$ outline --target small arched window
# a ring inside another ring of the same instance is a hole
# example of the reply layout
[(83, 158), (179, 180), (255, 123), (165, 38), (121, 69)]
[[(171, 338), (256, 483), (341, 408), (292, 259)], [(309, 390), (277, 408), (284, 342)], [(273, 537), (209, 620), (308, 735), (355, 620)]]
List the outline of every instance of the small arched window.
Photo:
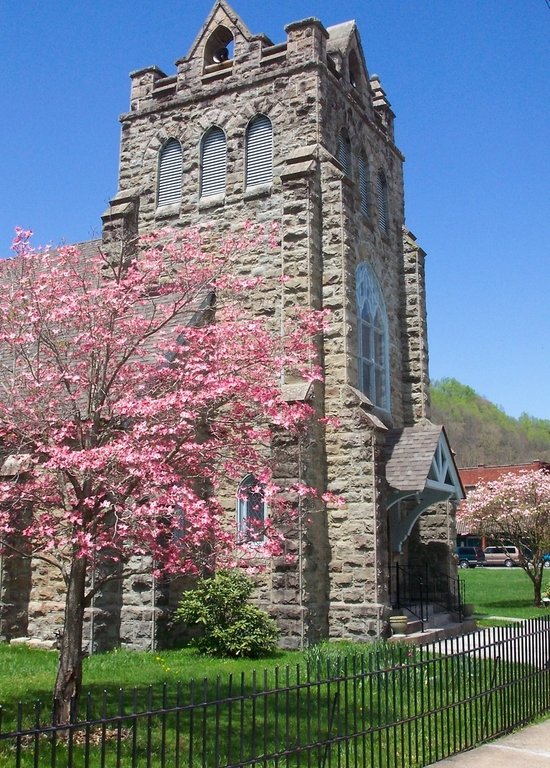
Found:
[(378, 281), (371, 267), (366, 263), (361, 263), (356, 270), (357, 330), (358, 338), (358, 388), (378, 407), (385, 410), (390, 410), (389, 393), (389, 359), (387, 314), (383, 297)]
[(264, 490), (262, 485), (253, 474), (248, 474), (240, 483), (237, 496), (237, 521), (239, 534), (243, 539), (255, 541), (259, 541), (263, 540), (266, 517), (266, 504)]
[(220, 128), (215, 125), (204, 134), (201, 144), (200, 197), (206, 197), (225, 193), (226, 183), (227, 150), (225, 132)]
[(257, 115), (248, 123), (246, 134), (246, 188), (262, 185), (271, 184), (273, 177), (273, 136), (272, 123), (266, 115)]
[(364, 216), (368, 216), (370, 212), (369, 176), (369, 168), (368, 161), (365, 154), (361, 153), (359, 160), (359, 183), (360, 205), (360, 209)]
[(351, 161), (351, 143), (348, 135), (344, 128), (339, 133), (338, 152), (338, 159), (344, 170), (345, 175), (350, 179), (352, 174)]
[(384, 233), (388, 232), (389, 225), (388, 208), (387, 183), (384, 172), (380, 170), (377, 175), (376, 180), (376, 197), (379, 227)]
[(159, 154), (157, 194), (157, 207), (177, 204), (181, 201), (182, 187), (182, 150), (180, 142), (175, 139), (169, 139), (162, 147)]

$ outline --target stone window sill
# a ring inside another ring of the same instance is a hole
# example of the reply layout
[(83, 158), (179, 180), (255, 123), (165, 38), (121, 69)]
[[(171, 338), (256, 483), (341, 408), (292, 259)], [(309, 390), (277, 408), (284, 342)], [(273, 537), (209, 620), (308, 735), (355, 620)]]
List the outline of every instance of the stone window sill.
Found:
[(155, 218), (158, 219), (172, 218), (175, 216), (179, 215), (180, 209), (180, 203), (175, 204), (162, 206), (157, 208), (155, 212)]
[(199, 199), (199, 210), (205, 210), (218, 207), (223, 206), (225, 202), (225, 193), (221, 193), (223, 194), (214, 195), (202, 198)]
[(255, 186), (245, 190), (244, 195), (244, 199), (250, 199), (267, 196), (271, 194), (273, 187), (273, 183)]

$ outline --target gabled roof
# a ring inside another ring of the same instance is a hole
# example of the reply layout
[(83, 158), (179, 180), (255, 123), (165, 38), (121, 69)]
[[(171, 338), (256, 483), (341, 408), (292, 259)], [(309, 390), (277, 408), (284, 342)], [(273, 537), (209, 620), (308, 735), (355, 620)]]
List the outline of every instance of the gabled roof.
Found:
[(342, 52), (346, 52), (350, 44), (350, 40), (353, 32), (357, 30), (355, 20), (350, 20), (345, 22), (327, 27), (327, 32), (329, 36), (327, 44), (327, 50), (330, 52), (334, 50), (338, 50)]
[(463, 498), (465, 494), (444, 427), (426, 422), (415, 426), (391, 430), (387, 433), (386, 446), (387, 463), (386, 468), (386, 479), (391, 488), (400, 493), (422, 493), (424, 489), (447, 490), (451, 496), (457, 499)]
[[(386, 479), (391, 488), (387, 505), (390, 523), (390, 540), (393, 551), (401, 553), (405, 542), (421, 514), (430, 506), (450, 499), (459, 500), (464, 498), (464, 491), (444, 428), (425, 420), (420, 424), (402, 429), (390, 430), (387, 435), (386, 448), (387, 459), (386, 470)], [(402, 512), (400, 502), (406, 500), (409, 504)]]
[(369, 77), (365, 57), (358, 28), (354, 20), (350, 20), (327, 28), (327, 32), (329, 36), (327, 42), (327, 53), (339, 52), (344, 55), (349, 54), (352, 49), (355, 49), (358, 55), (365, 73), (366, 82), (368, 85)]

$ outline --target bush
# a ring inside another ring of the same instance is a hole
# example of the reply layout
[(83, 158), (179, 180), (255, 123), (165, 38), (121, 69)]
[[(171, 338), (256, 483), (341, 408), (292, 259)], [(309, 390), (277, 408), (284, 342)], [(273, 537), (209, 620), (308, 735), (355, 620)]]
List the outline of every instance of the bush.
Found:
[(257, 658), (268, 655), (276, 649), (279, 632), (274, 620), (264, 611), (247, 603), (252, 593), (254, 586), (252, 580), (239, 570), (221, 571), (212, 577), (198, 580), (195, 588), (185, 593), (175, 614), (175, 619), (189, 625), (199, 625), (202, 630), (201, 636), (194, 641), (200, 652), (215, 656), (223, 656)]

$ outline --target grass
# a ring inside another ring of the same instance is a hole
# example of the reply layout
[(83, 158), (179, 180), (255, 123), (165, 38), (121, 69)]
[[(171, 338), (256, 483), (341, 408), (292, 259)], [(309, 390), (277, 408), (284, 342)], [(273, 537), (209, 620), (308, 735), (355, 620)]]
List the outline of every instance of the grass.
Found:
[[(119, 649), (85, 658), (83, 664), (83, 694), (101, 694), (104, 690), (115, 693), (121, 688), (131, 690), (136, 687), (144, 689), (150, 686), (160, 688), (164, 683), (173, 685), (176, 681), (186, 685), (193, 681), (214, 680), (232, 675), (236, 678), (244, 674), (249, 677), (255, 669), (263, 675), (265, 669), (272, 674), (276, 668), (283, 669), (307, 662), (316, 663), (318, 659), (325, 661), (363, 653), (380, 653), (380, 649), (385, 647), (384, 643), (361, 644), (349, 642), (324, 643), (302, 652), (278, 650), (268, 657), (260, 659), (233, 659), (202, 656), (193, 648), (152, 652), (139, 652)], [(46, 702), (51, 700), (57, 667), (57, 651), (47, 651), (0, 643), (0, 704), (7, 710), (13, 709), (18, 702), (31, 703), (39, 699)]]
[[(503, 622), (497, 617), (522, 619), (535, 618), (548, 613), (548, 609), (533, 606), (534, 595), (532, 582), (524, 571), (519, 568), (482, 568), (461, 570), (460, 575), (461, 580), (464, 585), (464, 594), (465, 602), (474, 604), (476, 618), (481, 626), (496, 625)], [(546, 572), (543, 578), (543, 586), (550, 581), (550, 573), (547, 577)]]
[[(91, 737), (92, 751), (90, 768), (112, 764), (102, 762), (98, 738), (102, 731), (107, 733), (106, 749), (113, 760), (119, 743), (122, 757), (121, 765), (130, 765), (132, 748), (140, 757), (136, 765), (167, 766), (161, 752), (188, 754), (190, 765), (203, 765), (203, 757), (208, 756), (207, 764), (218, 764), (217, 751), (225, 748), (228, 763), (235, 763), (235, 755), (261, 748), (257, 740), (260, 734), (265, 748), (272, 748), (288, 737), (294, 727), (299, 735), (302, 708), (307, 705), (308, 714), (315, 719), (319, 739), (328, 737), (334, 717), (335, 700), (342, 721), (345, 703), (340, 703), (340, 683), (320, 682), (304, 686), (302, 679), (309, 661), (313, 680), (341, 676), (347, 659), (355, 658), (349, 665), (359, 663), (357, 654), (364, 654), (364, 671), (397, 667), (403, 675), (401, 663), (409, 657), (409, 649), (380, 643), (367, 644), (340, 643), (317, 646), (302, 653), (281, 651), (259, 661), (202, 658), (192, 649), (154, 653), (115, 651), (86, 659), (80, 715), (88, 709), (86, 719), (136, 712), (141, 714), (124, 718), (120, 726), (120, 742), (116, 740), (117, 726), (92, 725), (88, 730), (79, 729), (80, 737), (71, 748), (61, 734), (58, 739), (25, 737), (24, 746), (40, 748), (40, 756), (35, 763), (31, 749), (22, 749), (20, 768), (48, 766), (55, 753), (55, 766), (81, 765), (85, 735)], [(33, 727), (34, 717), (32, 703), (37, 699), (44, 701), (39, 720), (47, 724), (57, 653), (0, 644), (1, 732)], [(17, 746), (0, 738), (0, 768), (12, 766)], [(177, 701), (188, 705), (177, 715), (168, 711)], [(388, 708), (376, 699), (379, 716), (388, 717)], [(147, 711), (168, 707), (167, 714), (148, 716)], [(74, 747), (77, 762), (71, 764), (68, 750)], [(352, 677), (356, 700), (359, 674)], [(345, 686), (345, 700), (351, 695), (351, 684)], [(218, 745), (218, 738), (228, 741), (224, 747)], [(149, 751), (154, 756), (150, 763), (147, 757)], [(227, 702), (216, 704), (217, 700), (227, 698)], [(21, 699), (26, 706), (17, 707)], [(375, 696), (385, 694), (382, 688)]]
[[(121, 722), (77, 727), (74, 743), (62, 731), (56, 738), (28, 736), (20, 742), (0, 739), (0, 767), (38, 768), (78, 766), (132, 765), (165, 768), (169, 765), (193, 766), (239, 764), (253, 755), (267, 754), (301, 745), (303, 751), (285, 761), (286, 766), (324, 763), (327, 749), (332, 753), (327, 765), (358, 764), (364, 759), (374, 768), (395, 764), (401, 768), (425, 765), (516, 726), (518, 711), (523, 722), (543, 712), (548, 704), (539, 671), (523, 665), (467, 656), (444, 657), (407, 647), (378, 643), (364, 645), (351, 643), (323, 644), (301, 653), (281, 651), (258, 661), (201, 658), (192, 648), (151, 654), (120, 650), (85, 659), (83, 709), (89, 706), (88, 718), (121, 713)], [(55, 674), (57, 653), (0, 644), (1, 732), (15, 728), (19, 699), (31, 704), (38, 697), (45, 703), (39, 721), (48, 722), (48, 704)], [(21, 708), (21, 724), (31, 728), (34, 720), (32, 705)], [(274, 756), (261, 764), (272, 767), (282, 764)], [(89, 740), (90, 762), (84, 762), (85, 740)], [(177, 713), (169, 711), (175, 702), (181, 707)], [(161, 706), (166, 713), (147, 714)], [(33, 747), (40, 749), (35, 761)], [(20, 749), (21, 763), (15, 761)], [(306, 663), (311, 667), (306, 679)]]
[[(251, 660), (218, 659), (201, 656), (192, 647), (177, 650), (150, 653), (116, 649), (111, 652), (94, 655), (84, 660), (83, 687), (84, 692), (98, 693), (106, 690), (131, 689), (135, 687), (159, 686), (176, 681), (187, 683), (192, 679), (215, 678), (220, 675), (248, 673), (255, 669), (272, 668), (296, 663), (302, 658), (295, 652), (278, 651), (267, 659)], [(18, 701), (32, 702), (37, 699), (49, 701), (53, 689), (57, 665), (57, 652), (32, 649), (26, 647), (0, 644), (0, 704), (8, 705)]]

